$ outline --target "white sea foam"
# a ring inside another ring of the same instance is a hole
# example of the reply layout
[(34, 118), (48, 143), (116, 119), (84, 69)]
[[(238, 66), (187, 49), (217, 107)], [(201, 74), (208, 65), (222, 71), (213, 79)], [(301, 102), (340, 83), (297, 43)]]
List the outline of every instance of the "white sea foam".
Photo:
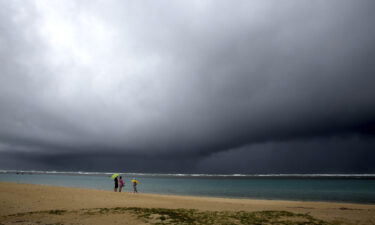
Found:
[(324, 177), (331, 178), (375, 178), (375, 174), (193, 174), (171, 173), (136, 173), (126, 172), (128, 173), (122, 172), (106, 172), (72, 171), (50, 171), (28, 170), (0, 170), (0, 173), (8, 173), (31, 174), (40, 174), (63, 175), (102, 175), (109, 176), (115, 173), (119, 173), (125, 176), (144, 177), (144, 176), (151, 177), (250, 177), (248, 178), (255, 177), (292, 177), (299, 178), (297, 177), (316, 178), (326, 178)]

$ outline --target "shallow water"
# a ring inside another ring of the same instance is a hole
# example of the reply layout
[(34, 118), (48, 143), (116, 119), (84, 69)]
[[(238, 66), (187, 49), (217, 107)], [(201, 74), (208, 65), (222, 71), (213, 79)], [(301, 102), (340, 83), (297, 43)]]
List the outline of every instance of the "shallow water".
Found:
[[(138, 188), (138, 192), (165, 194), (203, 196), (209, 196), (235, 198), (270, 199), (285, 200), (324, 201), (366, 203), (375, 203), (375, 181), (374, 177), (368, 176), (363, 177), (317, 176), (187, 176), (144, 174), (138, 174), (137, 178), (140, 182)], [(106, 190), (112, 190), (114, 181), (110, 179), (109, 174), (80, 174), (76, 173), (66, 174), (60, 174), (0, 173), (0, 181), (4, 181), (25, 183), (88, 188)], [(130, 175), (125, 175), (125, 191), (129, 192), (133, 189), (130, 184), (130, 180), (134, 174)]]

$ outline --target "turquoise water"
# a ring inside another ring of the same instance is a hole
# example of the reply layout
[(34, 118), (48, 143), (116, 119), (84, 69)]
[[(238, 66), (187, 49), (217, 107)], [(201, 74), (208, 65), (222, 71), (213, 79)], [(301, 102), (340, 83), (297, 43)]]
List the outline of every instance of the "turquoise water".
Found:
[[(352, 202), (361, 203), (375, 203), (375, 181), (374, 177), (304, 177), (295, 176), (289, 177), (270, 176), (266, 177), (244, 176), (201, 176), (197, 177), (193, 176), (177, 176), (173, 175), (157, 176), (150, 174), (145, 174), (136, 176), (140, 183), (138, 186), (138, 192), (163, 194), (184, 195), (241, 198), (314, 201)], [(30, 174), (0, 173), (0, 181), (50, 185), (108, 190), (112, 190), (114, 182), (110, 179), (108, 174), (72, 175), (74, 174)], [(130, 181), (132, 177), (125, 175), (125, 191), (132, 191)]]

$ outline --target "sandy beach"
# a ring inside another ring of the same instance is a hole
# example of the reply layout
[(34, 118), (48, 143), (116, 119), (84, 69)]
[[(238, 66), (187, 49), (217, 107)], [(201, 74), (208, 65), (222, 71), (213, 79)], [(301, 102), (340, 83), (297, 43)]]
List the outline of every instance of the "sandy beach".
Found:
[(279, 201), (273, 200), (233, 199), (222, 198), (179, 196), (149, 194), (116, 193), (109, 191), (37, 185), (0, 182), (0, 224), (189, 224), (193, 223), (198, 224), (253, 224), (257, 223), (262, 224), (375, 224), (375, 205), (317, 202)]

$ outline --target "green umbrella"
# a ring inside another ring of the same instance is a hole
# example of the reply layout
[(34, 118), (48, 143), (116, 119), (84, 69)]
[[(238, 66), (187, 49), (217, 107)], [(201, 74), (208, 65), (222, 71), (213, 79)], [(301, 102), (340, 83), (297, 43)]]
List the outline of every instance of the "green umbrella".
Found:
[(114, 174), (110, 177), (113, 179), (114, 179), (120, 175), (117, 173)]

